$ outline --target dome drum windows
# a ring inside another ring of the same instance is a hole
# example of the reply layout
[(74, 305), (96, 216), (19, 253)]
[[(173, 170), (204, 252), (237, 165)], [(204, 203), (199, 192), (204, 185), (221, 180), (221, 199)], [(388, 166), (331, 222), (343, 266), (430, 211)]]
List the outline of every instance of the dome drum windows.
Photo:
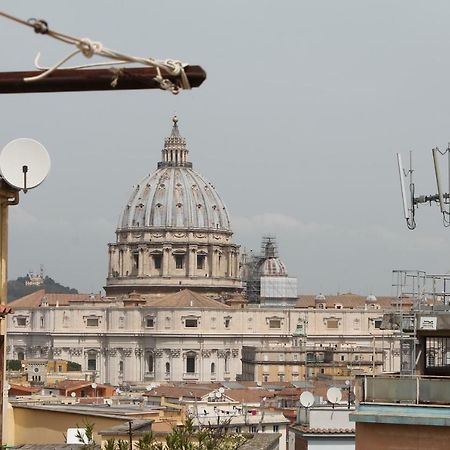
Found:
[(176, 270), (180, 270), (185, 269), (186, 261), (186, 251), (182, 249), (177, 249), (172, 252), (174, 258), (175, 268)]

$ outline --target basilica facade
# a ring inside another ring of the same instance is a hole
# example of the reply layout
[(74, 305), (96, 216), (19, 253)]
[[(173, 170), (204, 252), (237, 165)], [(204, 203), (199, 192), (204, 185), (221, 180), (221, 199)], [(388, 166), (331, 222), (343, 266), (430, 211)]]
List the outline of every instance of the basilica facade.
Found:
[[(247, 304), (242, 293), (239, 245), (234, 244), (229, 212), (213, 185), (193, 169), (185, 139), (181, 135), (175, 117), (170, 136), (165, 140), (160, 161), (155, 172), (143, 179), (134, 189), (120, 216), (115, 242), (108, 245), (108, 272), (105, 289), (106, 296), (74, 294), (49, 294), (42, 290), (11, 302), (15, 313), (8, 317), (7, 358), (16, 360), (33, 359), (63, 359), (78, 363), (98, 381), (115, 385), (169, 381), (196, 381), (235, 380), (242, 375), (242, 351), (244, 347), (281, 349), (303, 345), (372, 348), (382, 347), (389, 361), (395, 359), (396, 346), (389, 331), (382, 331), (379, 326), (382, 316), (381, 304), (358, 297), (344, 305), (341, 301), (326, 302), (325, 298), (306, 304), (294, 299), (295, 294), (271, 294), (271, 304)], [(285, 282), (286, 270), (274, 272), (275, 254), (267, 255), (272, 261), (264, 276)], [(284, 366), (280, 362), (278, 369), (283, 376)], [(276, 304), (277, 298), (284, 299), (284, 303)]]

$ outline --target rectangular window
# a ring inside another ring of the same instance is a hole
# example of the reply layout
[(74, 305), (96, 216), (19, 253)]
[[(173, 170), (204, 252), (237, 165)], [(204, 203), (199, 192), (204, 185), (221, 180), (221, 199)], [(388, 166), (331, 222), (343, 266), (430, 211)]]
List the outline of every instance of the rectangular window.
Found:
[(340, 358), (341, 361), (345, 361), (345, 355), (341, 355)]
[(375, 320), (374, 321), (374, 326), (376, 329), (380, 329), (382, 324), (382, 319), (377, 319)]
[(184, 255), (175, 255), (175, 259), (176, 269), (183, 269), (184, 265)]
[(26, 326), (26, 318), (24, 317), (18, 317), (17, 320), (17, 326), (24, 327)]
[(195, 355), (188, 355), (186, 359), (186, 372), (191, 374), (195, 373), (195, 367), (196, 359)]
[(281, 320), (277, 319), (270, 319), (269, 322), (269, 328), (276, 329), (277, 329), (281, 328)]
[(198, 322), (197, 319), (186, 319), (185, 322), (185, 327), (190, 328), (196, 328), (198, 326)]
[(96, 370), (96, 357), (94, 356), (90, 356), (88, 359), (88, 370)]
[(197, 269), (202, 270), (205, 268), (206, 255), (197, 255)]
[(279, 432), (279, 425), (273, 425), (273, 432), (275, 433)]
[(229, 328), (230, 326), (230, 320), (231, 319), (227, 318), (225, 320), (225, 328)]
[(336, 319), (331, 319), (327, 320), (327, 328), (330, 329), (337, 329), (339, 326), (339, 321)]
[(87, 318), (86, 321), (86, 326), (91, 327), (97, 327), (99, 323), (99, 322), (98, 318)]
[(153, 255), (154, 268), (157, 269), (161, 269), (162, 263), (162, 255), (158, 255)]
[(154, 318), (152, 317), (147, 317), (146, 320), (146, 327), (149, 328), (153, 328), (154, 326)]

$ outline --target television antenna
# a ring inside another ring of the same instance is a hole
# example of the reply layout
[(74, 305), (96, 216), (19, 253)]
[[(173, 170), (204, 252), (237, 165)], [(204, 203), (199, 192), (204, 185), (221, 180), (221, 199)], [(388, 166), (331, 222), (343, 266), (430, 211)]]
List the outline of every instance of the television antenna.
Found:
[(300, 396), (300, 404), (306, 408), (313, 406), (314, 402), (314, 395), (310, 392), (308, 391), (304, 391)]
[(0, 153), (0, 176), (12, 187), (18, 190), (23, 190), (24, 193), (42, 183), (48, 175), (50, 168), (50, 157), (45, 147), (40, 143), (35, 140), (27, 138), (19, 138), (10, 142), (4, 147)]
[[(402, 199), (402, 203), (404, 218), (406, 219), (407, 227), (412, 230), (416, 228), (415, 215), (415, 211), (419, 204), (428, 203), (431, 205), (433, 202), (438, 204), (443, 217), (443, 224), (446, 228), (450, 226), (450, 142), (446, 150), (442, 151), (437, 147), (432, 149), (433, 162), (437, 188), (437, 194), (415, 196), (415, 185), (413, 181), (412, 155), (410, 151), (410, 166), (408, 170), (403, 169), (401, 155), (397, 152), (397, 159), (399, 174)], [(445, 187), (443, 181), (440, 168), (440, 159), (447, 155), (447, 186)], [(409, 193), (405, 188), (405, 178), (409, 178)]]

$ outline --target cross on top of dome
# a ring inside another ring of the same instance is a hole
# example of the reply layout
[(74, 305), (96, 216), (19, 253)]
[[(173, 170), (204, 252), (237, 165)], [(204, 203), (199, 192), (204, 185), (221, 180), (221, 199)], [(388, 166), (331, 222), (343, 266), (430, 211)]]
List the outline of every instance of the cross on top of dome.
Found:
[(188, 151), (186, 145), (186, 141), (180, 134), (178, 126), (178, 120), (177, 116), (172, 117), (173, 125), (171, 133), (169, 137), (165, 138), (164, 147), (162, 151), (162, 160), (158, 164), (157, 168), (170, 167), (187, 167), (192, 168), (192, 163), (187, 161)]

